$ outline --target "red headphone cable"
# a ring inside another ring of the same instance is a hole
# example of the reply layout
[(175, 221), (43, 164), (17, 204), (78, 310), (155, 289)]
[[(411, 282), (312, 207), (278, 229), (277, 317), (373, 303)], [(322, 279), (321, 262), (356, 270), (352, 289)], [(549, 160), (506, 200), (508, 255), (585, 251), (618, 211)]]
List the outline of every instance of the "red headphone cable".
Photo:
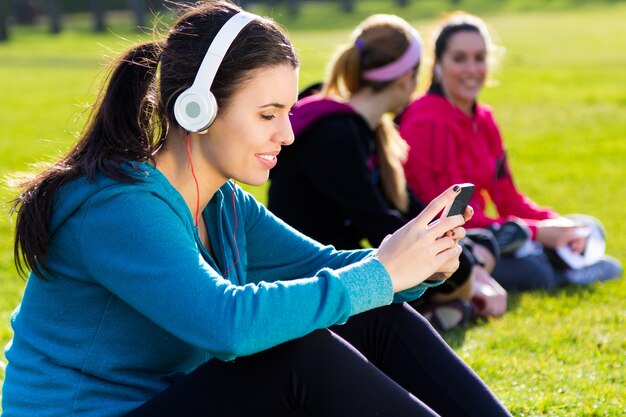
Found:
[(189, 162), (193, 179), (194, 179), (196, 190), (196, 203), (195, 216), (194, 218), (195, 222), (195, 226), (198, 227), (199, 223), (199, 200), (200, 196), (199, 185), (196, 175), (195, 170), (193, 163), (190, 147), (190, 137), (189, 132), (187, 132), (186, 139), (186, 144)]
[[(196, 187), (196, 207), (194, 221), (197, 228), (199, 224), (199, 196), (200, 198), (199, 185), (193, 163), (190, 147), (190, 137), (189, 132), (187, 132), (186, 139), (186, 144), (189, 162), (193, 179)], [(238, 223), (236, 208), (236, 203), (235, 192), (237, 184), (235, 179), (232, 194), (233, 216), (234, 220), (233, 237), (235, 248), (235, 261), (227, 268), (222, 273), (225, 278), (228, 272), (239, 262), (239, 252), (237, 243), (236, 234)]]

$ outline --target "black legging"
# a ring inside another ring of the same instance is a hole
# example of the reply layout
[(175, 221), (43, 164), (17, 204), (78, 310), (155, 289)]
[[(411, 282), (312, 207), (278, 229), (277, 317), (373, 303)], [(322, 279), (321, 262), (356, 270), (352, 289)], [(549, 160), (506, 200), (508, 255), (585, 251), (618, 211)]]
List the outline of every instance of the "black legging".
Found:
[(492, 274), (492, 275), (507, 291), (548, 290), (554, 290), (566, 282), (564, 274), (553, 267), (545, 253), (539, 253), (518, 258), (513, 256), (501, 256)]
[(212, 359), (126, 417), (173, 417), (230, 416), (234, 417), (279, 416), (361, 417), (374, 416), (402, 417), (407, 416), (511, 416), (481, 380), (445, 343), (426, 320), (404, 303), (376, 309), (353, 317), (344, 325), (314, 332), (304, 337), (251, 356), (238, 358), (230, 363)]

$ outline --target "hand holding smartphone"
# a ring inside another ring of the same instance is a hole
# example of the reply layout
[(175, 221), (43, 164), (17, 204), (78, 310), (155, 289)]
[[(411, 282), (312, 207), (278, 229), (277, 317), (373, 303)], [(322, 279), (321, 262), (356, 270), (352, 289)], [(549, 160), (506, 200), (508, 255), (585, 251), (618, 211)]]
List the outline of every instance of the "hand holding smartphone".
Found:
[(472, 195), (474, 190), (474, 185), (470, 183), (457, 184), (461, 189), (451, 204), (444, 209), (442, 217), (448, 217), (464, 213)]
[[(454, 199), (450, 204), (445, 207), (442, 213), (442, 217), (448, 217), (460, 214), (464, 214), (470, 199), (473, 193), (474, 189), (474, 185), (470, 183), (457, 184), (460, 189)], [(452, 236), (455, 234), (451, 231), (447, 231), (443, 236)]]

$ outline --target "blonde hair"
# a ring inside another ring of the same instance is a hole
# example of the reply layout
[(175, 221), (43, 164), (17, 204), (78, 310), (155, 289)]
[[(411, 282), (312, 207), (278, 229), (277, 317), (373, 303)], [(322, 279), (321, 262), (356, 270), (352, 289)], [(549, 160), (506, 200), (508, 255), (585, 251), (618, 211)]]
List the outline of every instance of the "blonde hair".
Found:
[[(411, 43), (414, 30), (410, 24), (398, 16), (383, 14), (375, 14), (363, 21), (353, 32), (348, 43), (338, 49), (329, 64), (321, 95), (347, 101), (351, 95), (366, 87), (378, 92), (390, 86), (395, 80), (381, 82), (363, 79), (363, 72), (389, 64), (402, 56)], [(406, 179), (404, 174), (403, 165), (408, 155), (408, 145), (400, 136), (394, 123), (388, 115), (384, 115), (375, 130), (376, 142), (376, 151), (379, 159), (382, 188), (385, 196), (397, 210), (406, 213), (409, 207)]]

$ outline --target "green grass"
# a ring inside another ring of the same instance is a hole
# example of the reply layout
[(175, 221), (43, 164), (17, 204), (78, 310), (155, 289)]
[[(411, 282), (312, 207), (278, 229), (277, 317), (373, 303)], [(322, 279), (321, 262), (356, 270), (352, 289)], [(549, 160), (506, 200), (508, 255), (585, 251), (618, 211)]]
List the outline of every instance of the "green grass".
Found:
[[(561, 213), (584, 212), (602, 219), (609, 233), (609, 252), (626, 262), (626, 219), (622, 205), (626, 200), (626, 139), (626, 5), (615, 2), (597, 2), (593, 7), (579, 1), (525, 2), (517, 1), (467, 0), (462, 3), (470, 11), (481, 12), (508, 50), (496, 78), (501, 85), (486, 90), (481, 99), (494, 108), (503, 132), (519, 187), (541, 203), (555, 207)], [(448, 342), (476, 370), (516, 416), (620, 416), (626, 414), (626, 306), (626, 279), (582, 288), (569, 288), (551, 293), (511, 294), (509, 312), (502, 318), (446, 334)], [(43, 29), (12, 28), (12, 41), (0, 45), (0, 176), (53, 157), (69, 146), (83, 122), (82, 111), (94, 97), (105, 56), (112, 56), (140, 36), (129, 30), (123, 19), (116, 22), (114, 34), (91, 35), (84, 18), (78, 18), (59, 36), (48, 36)], [(336, 46), (345, 40), (356, 21), (369, 12), (392, 10), (411, 20), (424, 35), (443, 1), (415, 0), (407, 10), (396, 9), (390, 2), (359, 2), (354, 16), (339, 14), (330, 6), (305, 5), (304, 12), (298, 19), (285, 22), (302, 57), (301, 86), (322, 78), (326, 61)], [(0, 222), (0, 345), (5, 345), (10, 338), (9, 315), (19, 302), (24, 285), (12, 266), (12, 231), (4, 204)], [(265, 187), (250, 189), (261, 201), (265, 201)], [(280, 19), (285, 19), (281, 8), (266, 11)], [(13, 193), (1, 189), (0, 201), (8, 201)], [(6, 361), (0, 355), (0, 381)], [(525, 10), (541, 5), (542, 11)]]

